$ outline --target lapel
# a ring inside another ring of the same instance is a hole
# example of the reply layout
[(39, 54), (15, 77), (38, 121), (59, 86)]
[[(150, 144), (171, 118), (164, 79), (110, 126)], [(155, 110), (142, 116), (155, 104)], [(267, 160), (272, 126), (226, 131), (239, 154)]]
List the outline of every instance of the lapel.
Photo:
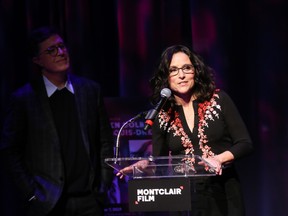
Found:
[(80, 127), (81, 133), (83, 140), (84, 146), (89, 156), (90, 154), (90, 150), (87, 131), (88, 131), (87, 124), (88, 126), (87, 121), (88, 116), (87, 109), (88, 111), (87, 103), (89, 100), (87, 97), (86, 90), (85, 86), (81, 79), (73, 75), (69, 74), (69, 77), (71, 82), (73, 86), (75, 99), (76, 107), (77, 110)]
[[(55, 143), (59, 143), (59, 139), (56, 127), (53, 119), (53, 115), (50, 106), (49, 102), (49, 98), (48, 98), (44, 82), (42, 76), (37, 76), (31, 83), (33, 90), (34, 88), (35, 98), (35, 103), (31, 105), (35, 106), (39, 106), (42, 113), (43, 110), (43, 115), (45, 119), (41, 119), (41, 123), (40, 121), (39, 123), (45, 130), (49, 138), (54, 139)], [(57, 147), (60, 148), (59, 144)], [(34, 117), (37, 118), (37, 116)]]

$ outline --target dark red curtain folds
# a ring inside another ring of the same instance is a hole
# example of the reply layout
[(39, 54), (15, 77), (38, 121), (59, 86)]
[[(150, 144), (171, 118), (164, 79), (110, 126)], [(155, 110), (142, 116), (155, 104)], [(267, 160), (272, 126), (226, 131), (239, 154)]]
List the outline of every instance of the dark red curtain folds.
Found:
[[(103, 88), (105, 97), (148, 99), (150, 91), (148, 82), (164, 48), (174, 44), (183, 44), (193, 48), (202, 55), (207, 63), (215, 69), (218, 86), (226, 90), (234, 100), (248, 126), (255, 144), (256, 151), (251, 157), (239, 162), (239, 170), (243, 187), (248, 216), (268, 216), (272, 215), (283, 216), (288, 214), (288, 187), (288, 143), (287, 84), (288, 34), (287, 1), (283, 0), (247, 1), (226, 1), (222, 0), (212, 1), (180, 0), (51, 0), (47, 1), (31, 0), (0, 0), (0, 70), (1, 84), (0, 88), (1, 102), (0, 118), (2, 127), (4, 112), (8, 97), (12, 91), (29, 80), (33, 75), (31, 66), (26, 56), (26, 36), (31, 29), (44, 25), (54, 25), (60, 29), (68, 45), (71, 55), (73, 72), (98, 81)], [(18, 210), (13, 208), (12, 201), (17, 195), (11, 186), (0, 173), (0, 215), (12, 215)]]

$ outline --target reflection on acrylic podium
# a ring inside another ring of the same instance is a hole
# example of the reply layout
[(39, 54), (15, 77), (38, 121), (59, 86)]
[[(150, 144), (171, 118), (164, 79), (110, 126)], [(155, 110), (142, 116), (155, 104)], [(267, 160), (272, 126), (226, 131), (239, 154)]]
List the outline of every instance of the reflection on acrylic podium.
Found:
[(210, 176), (216, 175), (213, 167), (201, 157), (197, 155), (176, 155), (178, 156), (142, 157), (108, 158), (104, 161), (110, 166), (117, 171), (119, 171), (126, 167), (131, 167), (130, 172), (124, 174), (129, 176), (128, 186), (129, 204), (129, 212), (150, 212), (173, 211), (191, 211), (191, 201), (190, 182), (191, 178)]

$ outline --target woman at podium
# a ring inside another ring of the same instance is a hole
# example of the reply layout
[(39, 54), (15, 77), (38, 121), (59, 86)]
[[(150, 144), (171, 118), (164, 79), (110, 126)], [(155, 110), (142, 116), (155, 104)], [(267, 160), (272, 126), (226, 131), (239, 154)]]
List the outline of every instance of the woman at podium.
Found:
[(250, 136), (240, 114), (237, 108), (227, 93), (217, 88), (214, 79), (214, 71), (204, 63), (201, 57), (193, 51), (182, 45), (175, 45), (168, 48), (162, 53), (159, 65), (150, 82), (153, 91), (151, 101), (156, 104), (159, 101), (162, 88), (169, 88), (171, 91), (171, 95), (160, 110), (153, 122), (152, 129), (152, 134), (153, 156), (182, 155), (198, 155), (208, 162), (214, 169), (217, 175), (206, 177), (192, 178), (191, 184), (192, 202), (192, 208), (191, 215), (212, 216), (241, 216), (245, 215), (244, 203), (243, 203), (240, 185), (233, 162), (238, 159), (246, 156), (252, 152), (253, 148)]

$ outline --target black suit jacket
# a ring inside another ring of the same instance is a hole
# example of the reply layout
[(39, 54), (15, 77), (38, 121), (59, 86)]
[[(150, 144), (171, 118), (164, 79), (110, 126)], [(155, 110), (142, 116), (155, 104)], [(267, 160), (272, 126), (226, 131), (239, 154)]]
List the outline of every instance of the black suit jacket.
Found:
[[(7, 116), (4, 123), (1, 144), (1, 155), (5, 160), (7, 169), (22, 192), (23, 196), (27, 201), (35, 195), (37, 199), (29, 202), (30, 209), (40, 215), (45, 214), (52, 209), (61, 195), (65, 179), (64, 174), (63, 161), (61, 156), (59, 138), (57, 133), (44, 82), (42, 77), (38, 77), (37, 79), (19, 89), (12, 95), (9, 106)], [(92, 165), (90, 176), (91, 182), (90, 181), (91, 190), (98, 192), (103, 192), (110, 186), (113, 179), (113, 170), (104, 163), (104, 158), (113, 157), (113, 135), (104, 105), (103, 98), (98, 84), (94, 81), (72, 75), (70, 75), (70, 79), (74, 88), (76, 107), (80, 124), (81, 133), (84, 145)]]

